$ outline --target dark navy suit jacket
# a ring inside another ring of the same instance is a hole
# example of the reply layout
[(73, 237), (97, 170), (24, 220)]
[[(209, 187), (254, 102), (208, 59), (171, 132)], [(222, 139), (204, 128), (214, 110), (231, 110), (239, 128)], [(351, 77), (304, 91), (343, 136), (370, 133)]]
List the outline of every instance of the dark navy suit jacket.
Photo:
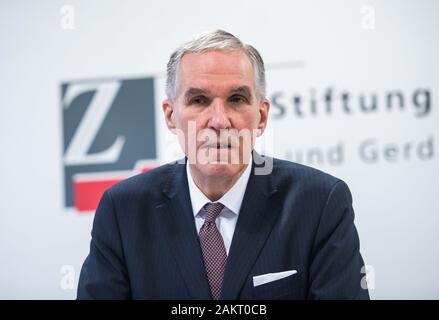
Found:
[[(273, 171), (268, 175), (255, 175), (254, 171), (262, 156), (254, 152), (252, 170), (242, 204), (228, 257), (221, 295), (221, 299), (369, 299), (368, 291), (361, 288), (363, 261), (359, 251), (359, 238), (355, 227), (351, 193), (343, 181), (315, 169), (286, 161), (272, 159)], [(210, 293), (190, 200), (185, 164), (175, 162), (127, 179), (106, 191), (101, 200), (94, 219), (90, 252), (83, 265), (80, 276), (77, 299), (211, 299)], [(253, 276), (279, 272), (297, 269), (297, 273), (282, 279), (254, 287)]]

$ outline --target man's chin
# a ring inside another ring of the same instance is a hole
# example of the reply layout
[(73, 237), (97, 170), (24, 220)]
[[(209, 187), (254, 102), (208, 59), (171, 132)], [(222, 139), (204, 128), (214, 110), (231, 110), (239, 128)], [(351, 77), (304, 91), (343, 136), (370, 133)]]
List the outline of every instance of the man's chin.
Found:
[(196, 165), (197, 168), (203, 175), (212, 177), (216, 176), (220, 177), (232, 177), (241, 172), (241, 171), (245, 165), (237, 163), (235, 164), (225, 162), (217, 161), (212, 161), (208, 163), (200, 165)]
[(197, 157), (188, 157), (189, 164), (192, 166), (203, 175), (213, 177), (215, 176), (220, 177), (232, 177), (242, 172), (250, 160), (250, 156), (243, 157), (241, 152), (237, 149), (233, 148), (231, 149), (205, 149), (199, 150)]

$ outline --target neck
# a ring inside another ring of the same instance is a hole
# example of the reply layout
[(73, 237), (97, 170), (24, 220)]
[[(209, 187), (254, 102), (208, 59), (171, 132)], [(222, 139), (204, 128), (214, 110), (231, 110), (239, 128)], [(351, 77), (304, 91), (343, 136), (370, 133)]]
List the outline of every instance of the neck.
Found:
[(241, 176), (247, 167), (250, 163), (243, 166), (237, 173), (232, 176), (217, 175), (207, 176), (203, 175), (194, 165), (189, 165), (190, 172), (195, 184), (203, 193), (209, 200), (213, 202), (219, 200), (227, 191), (231, 189)]

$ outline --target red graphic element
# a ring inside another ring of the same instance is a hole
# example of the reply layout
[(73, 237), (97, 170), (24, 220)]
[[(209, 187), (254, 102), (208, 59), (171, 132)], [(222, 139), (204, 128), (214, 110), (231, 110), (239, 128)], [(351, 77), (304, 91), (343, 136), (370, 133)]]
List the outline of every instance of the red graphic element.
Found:
[[(93, 179), (85, 180), (73, 181), (74, 206), (76, 210), (80, 213), (93, 213), (97, 208), (100, 200), (104, 192), (109, 188), (115, 184), (122, 181), (130, 176), (128, 173), (126, 177), (102, 179), (102, 178), (94, 180)], [(157, 166), (141, 167), (139, 172), (144, 173), (156, 167)]]

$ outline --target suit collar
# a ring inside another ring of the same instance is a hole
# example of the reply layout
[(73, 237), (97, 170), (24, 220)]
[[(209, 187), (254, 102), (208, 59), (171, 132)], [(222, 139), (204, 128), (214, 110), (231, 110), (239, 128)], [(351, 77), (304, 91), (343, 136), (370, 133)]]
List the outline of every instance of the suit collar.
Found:
[[(273, 183), (271, 172), (273, 168), (273, 158), (271, 157), (261, 155), (255, 151), (252, 151), (252, 167), (249, 182), (252, 176), (260, 177), (255, 179), (258, 183), (258, 191), (263, 193), (265, 196), (270, 196), (278, 191)], [(171, 163), (172, 167), (171, 168), (170, 176), (162, 191), (167, 198), (172, 199), (179, 190), (179, 187), (183, 185), (187, 186), (187, 176), (185, 168), (187, 161), (186, 157)]]
[[(243, 199), (250, 175), (252, 168), (252, 160), (245, 169), (239, 178), (235, 183), (221, 198), (216, 201), (219, 202), (229, 209), (233, 213), (238, 216), (242, 203)], [(186, 162), (186, 172), (188, 183), (191, 202), (194, 216), (196, 216), (205, 204), (211, 202), (196, 185), (191, 174), (188, 164)]]

